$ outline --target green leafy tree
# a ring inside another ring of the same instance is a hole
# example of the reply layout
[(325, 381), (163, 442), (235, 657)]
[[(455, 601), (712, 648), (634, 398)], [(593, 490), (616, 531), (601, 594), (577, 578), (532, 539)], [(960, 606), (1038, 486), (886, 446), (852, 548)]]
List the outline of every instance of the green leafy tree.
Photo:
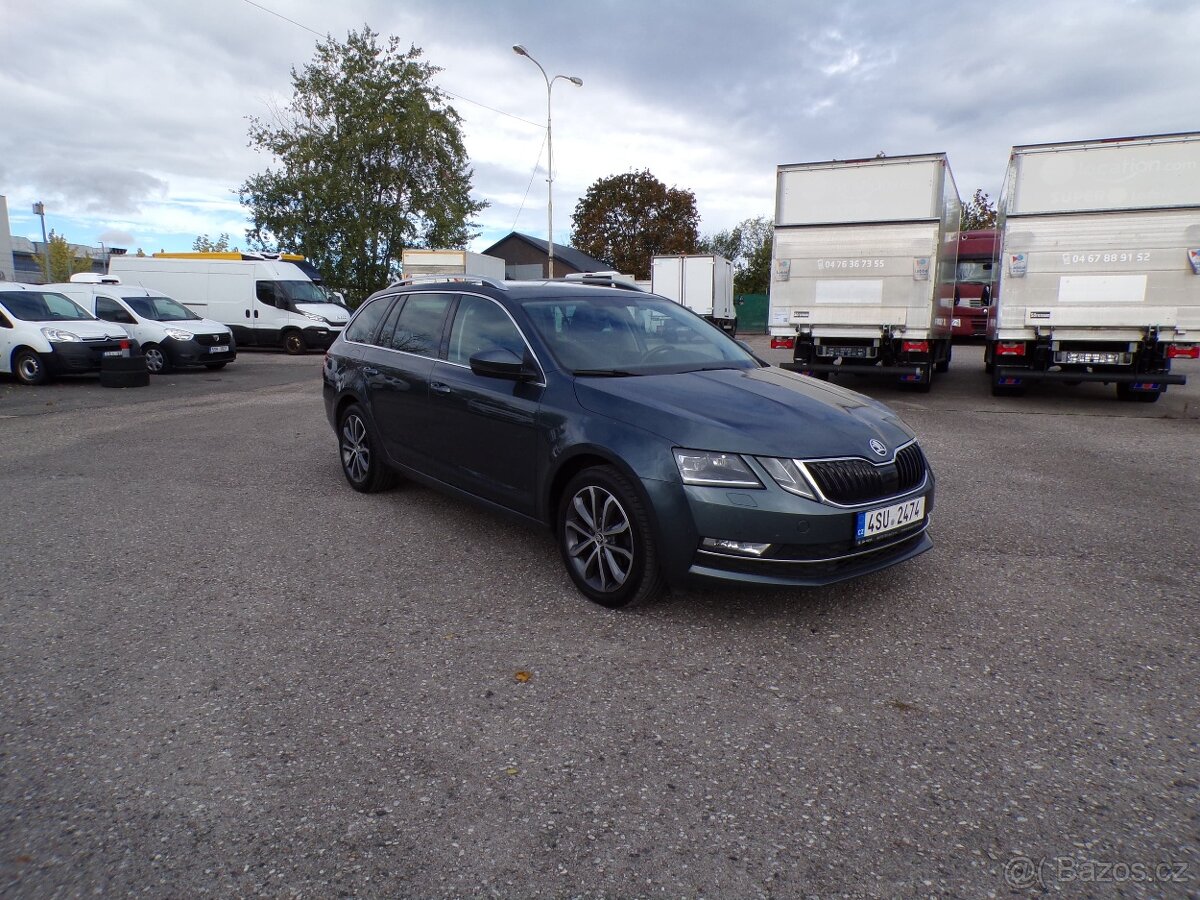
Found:
[(271, 123), (251, 117), (250, 146), (272, 155), (278, 166), (248, 178), (239, 190), (241, 202), (250, 209), (253, 224), (246, 237), (255, 249), (281, 249), (301, 253), (355, 303), (397, 274), (404, 247), (464, 248), (472, 236), (470, 218), (487, 205), (470, 199), (471, 178), (458, 115), (431, 81), (440, 69), (422, 61), (422, 51), (414, 46), (404, 53), (394, 35), (381, 45), (377, 34), (365, 25), (342, 43), (330, 38), (318, 43), (313, 61), (298, 72), (292, 69), (293, 98)]
[(47, 283), (67, 282), (73, 274), (92, 271), (92, 257), (88, 254), (77, 255), (69, 242), (63, 236), (52, 233), (48, 239), (49, 270), (44, 255), (37, 255), (36, 260)]
[(196, 252), (215, 253), (238, 252), (238, 247), (231, 247), (231, 239), (229, 233), (221, 233), (216, 240), (211, 239), (207, 234), (197, 236), (193, 243), (192, 249)]
[(962, 206), (961, 223), (960, 227), (962, 231), (989, 229), (996, 227), (997, 212), (988, 195), (981, 189), (977, 189), (972, 199)]
[(704, 237), (698, 242), (699, 252), (718, 254), (730, 260), (734, 266), (734, 291), (736, 295), (768, 292), (773, 233), (773, 225), (769, 217), (762, 216), (744, 220), (732, 229)]
[(699, 239), (699, 219), (693, 192), (679, 188), (669, 188), (645, 170), (600, 179), (591, 185), (576, 206), (573, 217), (572, 246), (611, 265), (615, 269), (643, 279), (649, 278), (651, 257), (655, 255), (693, 253), (697, 251)]

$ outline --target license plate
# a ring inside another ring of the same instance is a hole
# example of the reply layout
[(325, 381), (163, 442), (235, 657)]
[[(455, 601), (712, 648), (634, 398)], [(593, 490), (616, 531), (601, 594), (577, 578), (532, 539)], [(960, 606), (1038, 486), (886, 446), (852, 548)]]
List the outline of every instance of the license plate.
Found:
[(111, 350), (109, 351), (104, 351), (103, 355), (106, 357), (128, 357), (131, 353), (127, 350)]
[(223, 353), (228, 351), (228, 348), (225, 346), (211, 346), (209, 352), (212, 353)]
[(923, 517), (925, 509), (925, 497), (919, 497), (892, 506), (859, 513), (856, 522), (856, 540), (860, 542), (874, 536), (901, 528), (919, 520)]

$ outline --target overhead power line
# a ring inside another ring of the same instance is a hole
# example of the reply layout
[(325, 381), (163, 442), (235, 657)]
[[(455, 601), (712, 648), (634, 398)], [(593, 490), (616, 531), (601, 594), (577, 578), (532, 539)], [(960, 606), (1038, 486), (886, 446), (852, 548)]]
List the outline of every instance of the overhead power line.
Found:
[[(465, 102), (538, 128), (545, 128), (541, 124), (495, 108), (471, 99), (439, 88), (442, 93), (451, 98)], [(328, 38), (329, 34), (323, 34), (308, 26), (278, 12), (251, 0), (243, 0), (247, 4), (311, 33), (319, 38)]]

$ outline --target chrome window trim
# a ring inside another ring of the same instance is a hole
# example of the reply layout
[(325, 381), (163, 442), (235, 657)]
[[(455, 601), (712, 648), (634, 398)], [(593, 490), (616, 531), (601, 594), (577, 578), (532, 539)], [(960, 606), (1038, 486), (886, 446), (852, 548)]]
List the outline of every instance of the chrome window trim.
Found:
[[(419, 294), (429, 295), (436, 294), (447, 294), (453, 297), (471, 296), (490, 301), (501, 309), (509, 319), (535, 362), (539, 373), (539, 380), (526, 382), (541, 387), (546, 387), (545, 370), (523, 331), (508, 310), (494, 298), (470, 291), (452, 290), (413, 290), (409, 289), (386, 295), (376, 299), (381, 300), (390, 299), (394, 301), (399, 298)], [(424, 359), (428, 359), (451, 366), (469, 370), (471, 366), (451, 361), (438, 355), (420, 354), (383, 346), (376, 343), (367, 343), (350, 339), (343, 336), (344, 342), (387, 352)], [(346, 329), (358, 314), (356, 309), (355, 314), (346, 324)]]

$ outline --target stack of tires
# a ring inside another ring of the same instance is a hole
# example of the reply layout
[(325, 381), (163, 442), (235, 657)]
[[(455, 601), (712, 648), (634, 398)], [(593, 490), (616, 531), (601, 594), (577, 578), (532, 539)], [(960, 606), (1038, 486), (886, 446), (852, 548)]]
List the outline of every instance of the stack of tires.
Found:
[(139, 355), (124, 357), (106, 357), (101, 361), (100, 384), (105, 387), (120, 388), (148, 386), (150, 378), (145, 355)]

